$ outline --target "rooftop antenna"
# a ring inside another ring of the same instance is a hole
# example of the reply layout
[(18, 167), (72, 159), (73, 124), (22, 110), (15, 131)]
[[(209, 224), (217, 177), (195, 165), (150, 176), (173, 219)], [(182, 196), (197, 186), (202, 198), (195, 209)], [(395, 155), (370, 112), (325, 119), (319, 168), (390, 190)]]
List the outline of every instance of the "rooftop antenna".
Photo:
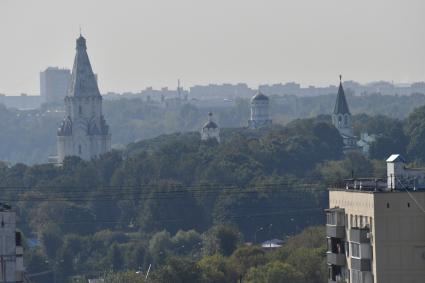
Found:
[(177, 89), (178, 93), (178, 97), (181, 98), (181, 94), (180, 83), (180, 79), (178, 79), (178, 88)]

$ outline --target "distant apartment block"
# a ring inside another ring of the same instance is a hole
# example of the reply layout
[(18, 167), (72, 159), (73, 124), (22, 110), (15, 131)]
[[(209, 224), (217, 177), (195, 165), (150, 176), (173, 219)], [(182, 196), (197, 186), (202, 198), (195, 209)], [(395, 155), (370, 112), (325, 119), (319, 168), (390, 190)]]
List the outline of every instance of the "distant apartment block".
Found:
[(22, 93), (21, 95), (15, 96), (9, 96), (2, 94), (0, 94), (0, 103), (4, 105), (9, 108), (15, 108), (21, 110), (30, 110), (35, 109), (40, 107), (43, 102), (41, 96), (35, 95), (29, 95)]
[(40, 93), (45, 103), (46, 102), (52, 102), (63, 101), (67, 93), (67, 92), (71, 77), (71, 73), (69, 69), (62, 69), (55, 67), (48, 67), (46, 70), (40, 73)]
[(327, 210), (327, 227), (326, 231), (328, 248), (327, 254), (328, 272), (328, 283), (335, 283), (421, 283), (425, 282), (425, 169), (410, 168), (406, 167), (405, 161), (401, 155), (392, 155), (387, 161), (387, 179), (354, 179), (346, 180), (344, 184), (330, 189), (329, 198), (330, 209)]

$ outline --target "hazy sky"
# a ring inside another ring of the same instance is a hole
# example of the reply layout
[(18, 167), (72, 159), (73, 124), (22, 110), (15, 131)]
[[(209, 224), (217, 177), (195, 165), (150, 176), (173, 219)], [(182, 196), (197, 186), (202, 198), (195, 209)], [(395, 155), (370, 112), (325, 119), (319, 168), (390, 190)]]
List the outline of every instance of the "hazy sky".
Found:
[(138, 91), (148, 86), (159, 87), (163, 86), (176, 87), (177, 78), (181, 78), (184, 85), (231, 82), (245, 82), (254, 87), (261, 83), (297, 81), (303, 84), (335, 84), (341, 72), (346, 80), (365, 82), (383, 79), (398, 82), (425, 81), (425, 0), (208, 0), (0, 0), (0, 93), (17, 94), (23, 92), (39, 94), (39, 71), (49, 66), (72, 67), (75, 50), (75, 42), (81, 25), (83, 34), (87, 38), (88, 50), (94, 71), (99, 74), (100, 91)]

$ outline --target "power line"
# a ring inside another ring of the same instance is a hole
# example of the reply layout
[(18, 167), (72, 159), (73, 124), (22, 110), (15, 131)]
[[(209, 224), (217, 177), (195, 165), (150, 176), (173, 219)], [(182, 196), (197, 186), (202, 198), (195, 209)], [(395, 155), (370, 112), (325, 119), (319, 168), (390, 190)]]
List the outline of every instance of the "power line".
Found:
[(140, 186), (129, 186), (127, 190), (124, 190), (120, 187), (104, 191), (85, 191), (81, 190), (65, 191), (44, 191), (37, 188), (33, 190), (27, 191), (13, 189), (8, 191), (16, 193), (21, 195), (0, 198), (0, 201), (12, 202), (29, 201), (100, 201), (133, 200), (138, 200), (137, 197), (144, 200), (155, 199), (170, 199), (185, 198), (189, 196), (198, 197), (208, 197), (217, 195), (221, 196), (259, 194), (265, 193), (270, 194), (277, 194), (281, 193), (288, 194), (322, 193), (326, 192), (322, 186), (315, 187), (311, 184), (299, 184), (289, 187), (283, 188), (278, 184), (267, 184), (263, 185), (252, 186), (248, 188), (228, 188), (207, 186), (206, 188), (201, 186), (190, 186), (185, 189), (161, 191), (143, 191)]
[[(225, 218), (235, 219), (246, 218), (257, 218), (275, 216), (285, 216), (292, 215), (304, 212), (314, 212), (323, 211), (325, 208), (317, 207), (313, 207), (309, 208), (298, 209), (282, 211), (277, 211), (266, 213), (244, 214), (226, 215)], [(127, 224), (121, 220), (97, 220), (75, 221), (59, 221), (49, 220), (49, 223), (78, 225), (85, 224)], [(184, 218), (166, 218), (164, 219), (155, 219), (155, 221), (160, 222), (178, 222), (188, 220)], [(18, 225), (29, 224), (31, 222), (23, 221), (19, 221), (15, 223)]]

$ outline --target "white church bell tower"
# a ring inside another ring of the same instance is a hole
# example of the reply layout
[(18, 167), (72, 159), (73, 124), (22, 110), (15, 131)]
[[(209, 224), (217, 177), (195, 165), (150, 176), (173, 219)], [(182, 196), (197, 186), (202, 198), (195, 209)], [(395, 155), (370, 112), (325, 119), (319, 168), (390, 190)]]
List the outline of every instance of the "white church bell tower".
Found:
[(58, 130), (57, 134), (58, 156), (58, 162), (61, 164), (66, 156), (78, 156), (85, 160), (89, 160), (110, 150), (111, 146), (111, 136), (109, 132), (109, 127), (106, 122), (102, 113), (102, 97), (100, 94), (96, 78), (93, 72), (88, 56), (85, 38), (80, 35), (76, 42), (76, 54), (73, 68), (71, 81), (65, 101), (65, 117)]

